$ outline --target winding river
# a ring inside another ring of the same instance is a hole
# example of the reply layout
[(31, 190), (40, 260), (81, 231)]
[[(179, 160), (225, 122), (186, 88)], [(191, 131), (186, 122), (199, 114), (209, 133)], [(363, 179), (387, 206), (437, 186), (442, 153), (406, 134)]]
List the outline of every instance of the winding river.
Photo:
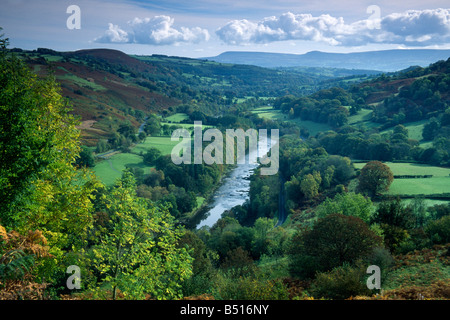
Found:
[[(255, 150), (246, 155), (247, 159), (245, 164), (239, 164), (225, 177), (224, 177), (222, 185), (216, 190), (212, 197), (212, 201), (208, 205), (206, 216), (196, 227), (199, 228), (206, 226), (210, 227), (214, 225), (216, 221), (221, 218), (222, 213), (238, 205), (242, 205), (249, 198), (250, 182), (250, 177), (259, 165), (257, 161), (258, 159), (258, 154), (257, 150)], [(270, 148), (278, 141), (270, 140)]]

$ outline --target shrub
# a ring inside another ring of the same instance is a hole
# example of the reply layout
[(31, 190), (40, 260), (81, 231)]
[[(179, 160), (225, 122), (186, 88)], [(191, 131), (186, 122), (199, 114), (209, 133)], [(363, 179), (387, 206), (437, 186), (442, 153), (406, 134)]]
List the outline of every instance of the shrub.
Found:
[(314, 298), (339, 299), (347, 299), (353, 296), (367, 295), (371, 295), (371, 290), (368, 289), (365, 280), (366, 270), (361, 266), (353, 267), (345, 263), (343, 266), (337, 267), (328, 272), (318, 273), (316, 278), (312, 283), (310, 290), (310, 292)]
[(430, 236), (431, 241), (436, 244), (442, 244), (449, 243), (450, 241), (450, 216), (445, 216), (435, 221), (430, 222), (425, 228), (426, 233)]
[(291, 258), (290, 269), (293, 274), (298, 273), (304, 273), (307, 269), (309, 274), (315, 266), (317, 271), (327, 271), (346, 262), (351, 263), (355, 262), (359, 259), (366, 257), (374, 248), (380, 246), (382, 241), (380, 237), (370, 230), (367, 224), (359, 218), (337, 214), (332, 214), (320, 219), (314, 225), (311, 230), (306, 230), (294, 239), (294, 245), (291, 251)]

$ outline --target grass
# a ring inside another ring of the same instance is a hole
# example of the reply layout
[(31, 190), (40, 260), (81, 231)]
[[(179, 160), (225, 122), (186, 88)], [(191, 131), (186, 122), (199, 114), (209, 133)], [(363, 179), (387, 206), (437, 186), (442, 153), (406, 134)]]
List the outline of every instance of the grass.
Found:
[(432, 178), (403, 179), (394, 179), (389, 189), (388, 194), (393, 195), (426, 195), (437, 194), (450, 193), (450, 177), (440, 177)]
[(205, 198), (203, 197), (197, 196), (196, 198), (197, 204), (197, 208), (201, 207), (203, 204), (205, 200)]
[[(178, 145), (180, 141), (172, 141), (170, 136), (149, 136), (144, 141), (137, 144), (131, 149), (131, 153), (121, 153), (115, 154), (108, 159), (95, 164), (94, 171), (101, 181), (107, 185), (112, 185), (119, 177), (120, 179), (123, 170), (128, 167), (138, 167), (144, 169), (144, 174), (148, 174), (151, 168), (143, 163), (143, 159), (140, 153), (144, 154), (152, 147), (154, 147), (161, 151), (162, 155), (171, 154), (174, 146)], [(188, 118), (187, 114), (183, 113), (177, 113), (165, 119), (173, 122), (171, 123), (166, 123), (170, 125)], [(193, 124), (178, 124), (187, 129), (193, 128)], [(204, 199), (197, 198), (197, 201), (199, 206), (203, 203)]]
[(400, 255), (396, 257), (397, 263), (396, 267), (388, 275), (383, 287), (386, 290), (394, 289), (402, 287), (418, 286), (424, 288), (428, 287), (437, 280), (448, 280), (450, 276), (450, 269), (448, 266), (448, 259), (445, 255), (446, 250), (446, 246), (438, 246), (432, 249), (425, 248), (419, 251), (411, 252), (405, 255)]
[(372, 121), (370, 121), (373, 111), (370, 109), (361, 109), (357, 114), (349, 116), (348, 119), (348, 124), (353, 125), (361, 123), (367, 124), (368, 123)]
[[(433, 177), (449, 177), (450, 173), (450, 168), (438, 167), (424, 164), (410, 163), (399, 163), (385, 162), (385, 164), (389, 166), (394, 175), (433, 175)], [(355, 168), (361, 169), (367, 163), (354, 163)]]
[(161, 151), (162, 154), (165, 155), (170, 154), (172, 151), (173, 147), (177, 145), (180, 141), (171, 141), (171, 137), (165, 136), (161, 136), (163, 137), (148, 137), (141, 143), (139, 143), (130, 151), (134, 154), (140, 154), (140, 152), (146, 153), (149, 148), (154, 147)]
[[(422, 133), (424, 125), (429, 121), (427, 120), (422, 120), (420, 121), (412, 122), (403, 124), (408, 130), (408, 137), (415, 140), (419, 141), (419, 142), (423, 140)], [(394, 129), (390, 129), (380, 132), (383, 133), (387, 133), (392, 134), (393, 130)]]
[(287, 115), (282, 113), (280, 110), (274, 109), (270, 106), (260, 107), (252, 110), (252, 112), (263, 118), (272, 120), (277, 121), (286, 121), (294, 123), (299, 126), (304, 128), (308, 130), (311, 136), (315, 136), (317, 133), (330, 130), (332, 128), (328, 125), (323, 123), (319, 123), (311, 121), (302, 120), (299, 118), (290, 119)]
[(165, 118), (166, 121), (169, 122), (176, 123), (189, 119), (189, 116), (185, 113), (176, 113), (172, 115)]
[(136, 167), (144, 169), (144, 174), (148, 174), (151, 168), (143, 163), (143, 158), (140, 154), (141, 152), (146, 153), (149, 148), (156, 147), (163, 155), (170, 154), (172, 151), (173, 147), (179, 143), (178, 141), (171, 141), (171, 137), (147, 137), (143, 143), (138, 143), (131, 151), (131, 153), (120, 153), (112, 155), (108, 160), (104, 160), (96, 164), (94, 171), (100, 180), (107, 185), (112, 185), (122, 175), (122, 171), (128, 167)]
[[(391, 185), (387, 194), (392, 195), (425, 195), (450, 193), (450, 168), (446, 168), (422, 164), (410, 163), (394, 163), (386, 162), (385, 164), (389, 166), (394, 175), (433, 175), (432, 178), (397, 179), (395, 179)], [(355, 168), (361, 169), (366, 163), (354, 163)]]
[(91, 89), (95, 91), (104, 91), (108, 90), (104, 87), (100, 85), (95, 83), (79, 77), (72, 74), (64, 74), (66, 75), (56, 77), (60, 80), (66, 80), (72, 83), (76, 84), (81, 87), (86, 87)]
[(114, 155), (110, 158), (97, 163), (93, 170), (99, 179), (106, 185), (112, 185), (117, 179), (121, 177), (122, 171), (128, 167), (139, 167), (144, 169), (144, 173), (149, 173), (150, 168), (145, 166), (142, 161), (142, 157), (138, 155), (129, 153), (120, 153)]

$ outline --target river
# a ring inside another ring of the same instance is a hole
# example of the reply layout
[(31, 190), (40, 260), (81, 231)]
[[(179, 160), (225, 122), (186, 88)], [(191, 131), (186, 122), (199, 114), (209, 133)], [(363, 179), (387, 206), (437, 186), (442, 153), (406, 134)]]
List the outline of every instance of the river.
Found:
[[(208, 205), (208, 210), (205, 216), (206, 218), (199, 222), (197, 229), (205, 226), (212, 227), (215, 223), (215, 222), (221, 218), (222, 213), (238, 205), (242, 205), (249, 198), (250, 184), (250, 177), (259, 165), (257, 161), (258, 157), (258, 152), (255, 150), (246, 155), (247, 159), (246, 164), (237, 164), (235, 168), (223, 179), (223, 183), (221, 185), (214, 193), (211, 201)], [(278, 142), (270, 140), (270, 148)]]

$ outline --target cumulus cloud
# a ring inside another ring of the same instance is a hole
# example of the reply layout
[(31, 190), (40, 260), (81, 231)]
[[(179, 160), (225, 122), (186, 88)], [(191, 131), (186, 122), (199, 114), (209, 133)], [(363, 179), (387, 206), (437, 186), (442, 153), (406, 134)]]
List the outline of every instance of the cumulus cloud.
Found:
[(208, 31), (199, 27), (190, 28), (184, 27), (177, 29), (173, 27), (174, 19), (168, 16), (162, 15), (149, 18), (143, 18), (145, 19), (135, 18), (127, 23), (130, 30), (128, 32), (122, 29), (118, 26), (110, 23), (108, 28), (102, 36), (95, 39), (96, 42), (107, 43), (133, 43), (159, 45), (170, 45), (185, 42), (192, 43), (196, 43), (209, 40), (210, 35)]
[(370, 43), (384, 43), (413, 45), (424, 45), (441, 44), (450, 41), (450, 9), (434, 9), (432, 10), (412, 10), (401, 13), (396, 13), (381, 17), (377, 20), (371, 19), (361, 20), (350, 24), (346, 23), (342, 17), (337, 18), (326, 14), (315, 17), (310, 14), (294, 14), (289, 12), (276, 17), (269, 17), (257, 22), (253, 22), (246, 20), (234, 20), (215, 31), (220, 39), (226, 43), (235, 45), (253, 43), (267, 43), (275, 41), (294, 40), (305, 40), (323, 42), (333, 45), (342, 45), (349, 46), (362, 45)]

